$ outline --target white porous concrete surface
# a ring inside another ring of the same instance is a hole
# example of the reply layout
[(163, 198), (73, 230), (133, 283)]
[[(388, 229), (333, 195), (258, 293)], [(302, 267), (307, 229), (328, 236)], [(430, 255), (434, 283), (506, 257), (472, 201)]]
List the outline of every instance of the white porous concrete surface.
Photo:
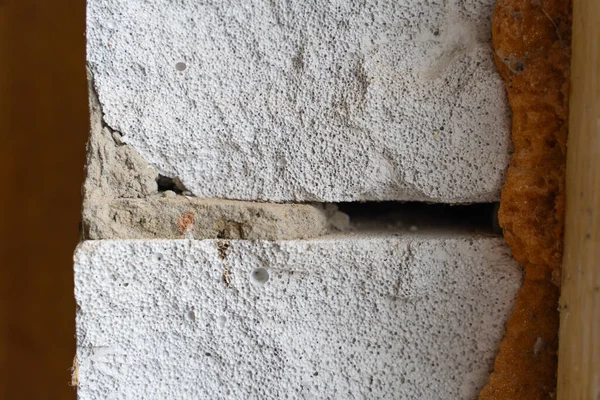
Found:
[(107, 124), (124, 135), (122, 141), (131, 145), (165, 176), (178, 177), (196, 196), (248, 200), (291, 201), (414, 200), (440, 202), (497, 201), (509, 155), (509, 113), (502, 82), (493, 65), (490, 21), (495, 0), (369, 1), (341, 0), (283, 1), (181, 0), (88, 0), (88, 60)]
[[(75, 268), (80, 399), (368, 399), (385, 398), (408, 399), (475, 399), (487, 379), (521, 280), (521, 273), (501, 238), (461, 235), (417, 236), (409, 235), (374, 239), (367, 237), (271, 242), (200, 240), (138, 241), (90, 241), (80, 244), (75, 257)], [(222, 275), (231, 283), (227, 288)]]

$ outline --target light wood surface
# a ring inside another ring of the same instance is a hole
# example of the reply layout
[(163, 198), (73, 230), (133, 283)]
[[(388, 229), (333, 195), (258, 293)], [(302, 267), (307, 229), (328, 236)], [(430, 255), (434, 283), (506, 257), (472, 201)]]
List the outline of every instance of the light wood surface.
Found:
[(70, 369), (75, 350), (75, 302), (73, 296), (72, 254), (77, 243), (81, 204), (80, 193), (88, 132), (88, 120), (85, 73), (85, 0), (0, 0), (0, 399), (75, 399), (75, 390), (70, 385)]
[(573, 0), (573, 50), (571, 67), (570, 136), (568, 141), (566, 219), (565, 232), (565, 252), (563, 266), (559, 347), (558, 400), (600, 400), (600, 0)]

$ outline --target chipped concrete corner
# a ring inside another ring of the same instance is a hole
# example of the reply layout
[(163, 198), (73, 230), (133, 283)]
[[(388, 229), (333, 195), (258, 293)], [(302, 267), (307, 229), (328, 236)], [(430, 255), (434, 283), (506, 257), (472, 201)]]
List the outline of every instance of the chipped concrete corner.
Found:
[(277, 240), (315, 238), (332, 231), (346, 230), (350, 219), (333, 205), (291, 204), (280, 204), (214, 199), (202, 199), (185, 195), (179, 195), (172, 191), (159, 192), (157, 181), (159, 177), (157, 170), (146, 162), (133, 147), (122, 142), (120, 133), (113, 130), (104, 123), (102, 110), (95, 91), (91, 71), (88, 70), (91, 132), (87, 150), (87, 172), (83, 190), (84, 203), (83, 212), (84, 234), (86, 239), (96, 240), (105, 239), (175, 239), (179, 238), (200, 239), (219, 238), (230, 239)]
[(102, 110), (93, 86), (93, 80), (89, 74), (90, 81), (89, 86), (89, 99), (91, 126), (91, 131), (87, 151), (87, 174), (84, 186), (84, 199), (87, 203), (103, 199), (128, 198), (143, 198), (158, 192), (157, 182), (158, 172), (145, 161), (130, 145), (124, 144), (120, 141), (120, 134), (112, 129), (104, 123)]

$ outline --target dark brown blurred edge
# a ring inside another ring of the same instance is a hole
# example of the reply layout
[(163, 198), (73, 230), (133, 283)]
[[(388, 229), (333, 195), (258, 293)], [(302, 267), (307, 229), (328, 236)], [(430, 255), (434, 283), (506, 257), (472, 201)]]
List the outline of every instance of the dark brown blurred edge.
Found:
[(85, 0), (0, 0), (0, 181), (2, 189), (0, 199), (0, 399), (75, 399), (75, 391), (70, 385), (70, 368), (75, 350), (75, 304), (73, 293), (72, 255), (78, 239), (81, 203), (80, 189), (83, 178), (85, 157), (85, 143), (89, 131), (85, 71)]

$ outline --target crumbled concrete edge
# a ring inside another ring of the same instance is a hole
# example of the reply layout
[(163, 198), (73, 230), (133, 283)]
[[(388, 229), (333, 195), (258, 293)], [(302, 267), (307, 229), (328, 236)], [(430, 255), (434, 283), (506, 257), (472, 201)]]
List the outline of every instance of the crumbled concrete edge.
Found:
[(94, 88), (92, 72), (88, 68), (88, 84), (91, 130), (87, 148), (86, 178), (83, 187), (83, 239), (99, 240), (106, 239), (209, 239), (220, 238), (229, 239), (276, 240), (316, 238), (331, 232), (347, 230), (349, 226), (349, 216), (337, 210), (336, 205), (306, 204), (279, 204), (213, 199), (204, 199), (178, 194), (172, 191), (159, 192), (158, 183), (160, 177), (156, 169), (149, 165), (133, 147), (122, 142), (120, 133), (112, 129), (104, 122), (101, 106)]

